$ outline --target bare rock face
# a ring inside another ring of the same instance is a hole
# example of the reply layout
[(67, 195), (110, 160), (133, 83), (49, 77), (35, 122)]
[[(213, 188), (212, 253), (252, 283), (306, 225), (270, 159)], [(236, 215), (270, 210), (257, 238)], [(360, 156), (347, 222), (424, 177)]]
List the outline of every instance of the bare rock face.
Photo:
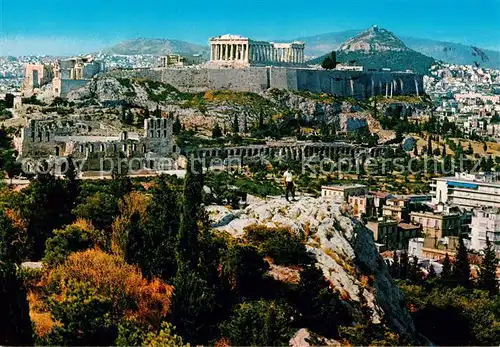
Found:
[(216, 231), (224, 231), (236, 238), (241, 238), (244, 234), (244, 227), (254, 224), (261, 224), (269, 226), (284, 226), (289, 227), (306, 241), (306, 247), (316, 260), (316, 266), (322, 270), (324, 275), (347, 303), (356, 311), (363, 306), (370, 308), (372, 323), (379, 323), (385, 320), (401, 333), (406, 333), (410, 336), (415, 336), (415, 329), (411, 317), (404, 304), (404, 297), (390, 276), (387, 266), (375, 247), (372, 232), (364, 226), (344, 214), (342, 203), (333, 199), (301, 197), (299, 201), (289, 203), (283, 199), (255, 202), (243, 210), (233, 211), (218, 207), (209, 207), (209, 214)]

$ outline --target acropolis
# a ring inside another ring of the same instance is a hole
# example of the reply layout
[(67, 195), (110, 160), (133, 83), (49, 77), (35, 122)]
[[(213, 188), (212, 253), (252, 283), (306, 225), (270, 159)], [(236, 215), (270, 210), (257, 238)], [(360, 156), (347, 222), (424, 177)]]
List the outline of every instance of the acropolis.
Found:
[(305, 44), (303, 42), (281, 43), (277, 43), (262, 41), (256, 41), (249, 38), (237, 35), (223, 35), (210, 39), (210, 66), (215, 67), (228, 67), (233, 68), (255, 66), (260, 66), (268, 64), (279, 65), (287, 65), (291, 66), (305, 64), (304, 53)]

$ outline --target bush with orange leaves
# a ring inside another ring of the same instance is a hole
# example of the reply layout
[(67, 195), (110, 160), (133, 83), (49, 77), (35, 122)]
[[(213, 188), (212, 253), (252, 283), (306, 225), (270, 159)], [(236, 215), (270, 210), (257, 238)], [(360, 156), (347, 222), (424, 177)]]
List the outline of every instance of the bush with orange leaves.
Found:
[[(100, 303), (106, 303), (104, 315), (109, 315), (110, 325), (116, 327), (124, 320), (132, 320), (152, 331), (160, 328), (161, 323), (166, 317), (170, 310), (173, 287), (158, 279), (149, 281), (144, 278), (137, 267), (128, 264), (120, 257), (108, 254), (96, 249), (92, 249), (71, 254), (64, 263), (49, 270), (42, 280), (43, 289), (47, 294), (43, 301), (47, 302), (53, 318), (59, 326), (67, 325), (66, 330), (70, 325), (81, 323), (68, 321), (68, 317), (73, 317), (67, 314), (60, 315), (62, 305), (69, 307), (77, 313), (86, 312), (87, 308), (83, 307), (73, 307), (79, 305), (84, 306), (88, 304), (96, 305), (96, 297)], [(36, 329), (38, 323), (42, 323), (46, 326), (48, 322), (37, 322), (36, 315), (32, 315)], [(81, 290), (80, 284), (92, 290)], [(75, 302), (75, 297), (84, 295), (83, 297)], [(89, 334), (84, 330), (81, 334)]]

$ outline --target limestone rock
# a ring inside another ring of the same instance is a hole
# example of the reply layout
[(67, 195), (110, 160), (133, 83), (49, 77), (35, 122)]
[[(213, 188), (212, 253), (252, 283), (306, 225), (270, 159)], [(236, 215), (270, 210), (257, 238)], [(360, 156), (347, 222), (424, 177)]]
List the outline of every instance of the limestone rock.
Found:
[[(360, 312), (361, 306), (370, 308), (373, 323), (379, 323), (385, 318), (401, 332), (414, 336), (415, 330), (411, 317), (403, 303), (403, 295), (392, 279), (385, 263), (375, 247), (372, 233), (365, 227), (342, 213), (343, 209), (340, 202), (326, 198), (301, 197), (297, 202), (289, 203), (283, 199), (278, 199), (255, 201), (240, 213), (234, 211), (229, 218), (230, 211), (211, 207), (209, 211), (218, 211), (218, 221), (224, 221), (224, 225), (216, 227), (215, 231), (225, 231), (238, 239), (244, 235), (244, 227), (254, 224), (289, 227), (306, 241), (306, 248), (314, 257), (317, 265), (334, 288), (353, 310)], [(361, 282), (361, 276), (370, 276), (373, 280), (370, 286)], [(286, 277), (283, 269), (274, 268), (274, 275)]]

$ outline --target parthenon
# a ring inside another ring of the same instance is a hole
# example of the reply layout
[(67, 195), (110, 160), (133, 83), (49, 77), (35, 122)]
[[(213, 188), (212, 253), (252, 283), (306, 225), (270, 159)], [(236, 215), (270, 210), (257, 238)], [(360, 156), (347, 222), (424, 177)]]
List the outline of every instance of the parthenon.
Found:
[(304, 43), (300, 42), (284, 43), (277, 43), (262, 41), (255, 41), (248, 38), (236, 35), (224, 35), (210, 39), (211, 54), (210, 65), (217, 67), (246, 67), (250, 66), (271, 64), (284, 65), (298, 65), (305, 63), (304, 54)]

